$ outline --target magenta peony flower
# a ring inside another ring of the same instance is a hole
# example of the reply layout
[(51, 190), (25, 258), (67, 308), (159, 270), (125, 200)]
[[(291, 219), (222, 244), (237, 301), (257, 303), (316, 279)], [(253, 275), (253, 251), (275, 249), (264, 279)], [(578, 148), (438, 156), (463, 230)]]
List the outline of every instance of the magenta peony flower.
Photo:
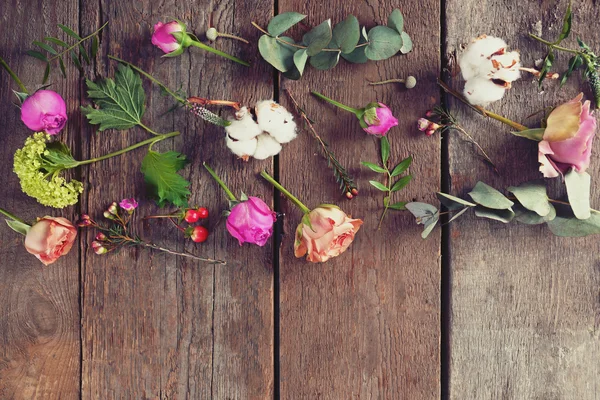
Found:
[(174, 53), (179, 54), (183, 51), (183, 47), (182, 40), (178, 40), (172, 33), (182, 32), (182, 38), (186, 36), (185, 27), (186, 26), (177, 21), (172, 21), (165, 24), (158, 21), (154, 27), (154, 32), (152, 36), (152, 44), (160, 48), (166, 54)]
[(256, 197), (249, 197), (247, 201), (240, 202), (233, 207), (227, 219), (226, 224), (227, 229), (232, 236), (238, 239), (240, 245), (246, 242), (260, 246), (264, 246), (273, 233), (273, 224), (276, 220), (276, 215), (265, 202)]
[(549, 115), (543, 137), (539, 144), (539, 154), (540, 170), (546, 178), (552, 178), (567, 172), (570, 168), (574, 168), (577, 172), (584, 172), (589, 167), (592, 145), (596, 128), (596, 121), (590, 110), (590, 101), (581, 102), (583, 95), (581, 92), (576, 98), (555, 108)]
[(364, 121), (369, 127), (363, 127), (364, 131), (372, 135), (385, 136), (388, 131), (393, 127), (398, 125), (398, 120), (393, 115), (391, 110), (384, 103), (376, 103), (379, 104), (366, 109), (363, 118)]
[(37, 132), (43, 131), (51, 135), (58, 134), (64, 127), (67, 120), (66, 105), (64, 99), (56, 92), (49, 90), (39, 90), (32, 95), (26, 98), (21, 107), (21, 119), (26, 126), (30, 129)]
[(127, 211), (130, 213), (134, 211), (138, 206), (138, 202), (133, 198), (129, 198), (131, 199), (123, 199), (119, 204), (119, 205), (122, 209)]

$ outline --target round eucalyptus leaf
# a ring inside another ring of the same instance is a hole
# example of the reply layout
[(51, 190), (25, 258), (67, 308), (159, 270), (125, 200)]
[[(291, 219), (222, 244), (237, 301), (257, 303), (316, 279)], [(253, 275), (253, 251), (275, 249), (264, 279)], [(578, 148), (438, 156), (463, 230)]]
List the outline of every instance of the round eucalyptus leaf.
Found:
[(310, 58), (310, 64), (315, 68), (321, 70), (328, 70), (336, 66), (339, 61), (340, 51), (334, 51), (336, 52), (328, 51), (323, 51), (314, 56)]
[[(367, 63), (368, 59), (365, 54), (365, 50), (366, 46), (360, 46), (362, 47), (357, 47), (351, 52), (346, 54), (342, 53), (341, 56), (346, 60), (352, 63)], [(367, 42), (366, 38), (361, 35), (357, 46), (363, 44)]]
[(413, 45), (412, 39), (410, 37), (406, 32), (402, 32), (401, 35), (402, 41), (403, 43), (401, 48), (400, 51), (402, 54), (406, 54), (412, 51)]
[(390, 28), (383, 26), (377, 26), (368, 31), (368, 40), (369, 44), (366, 47), (365, 54), (368, 59), (377, 61), (386, 59), (396, 54), (402, 47), (402, 39), (401, 34)]
[(526, 182), (516, 187), (509, 187), (507, 190), (515, 195), (517, 199), (525, 208), (534, 212), (543, 217), (549, 214), (553, 208), (548, 199), (546, 192), (546, 187), (542, 181), (536, 181)]
[(294, 64), (300, 75), (300, 77), (303, 73), (308, 57), (306, 50), (307, 49), (303, 49), (296, 51), (293, 57)]
[(511, 209), (497, 209), (489, 208), (482, 206), (478, 205), (475, 209), (475, 215), (479, 217), (490, 219), (506, 223), (510, 222), (514, 218), (515, 214)]
[(307, 51), (308, 56), (312, 57), (320, 52), (324, 48), (328, 45), (332, 38), (331, 20), (328, 19), (308, 32), (303, 36), (303, 42), (308, 46)]
[[(280, 44), (276, 38), (264, 35), (260, 37), (258, 45), (261, 56), (270, 64), (278, 70), (282, 72), (286, 72), (294, 66), (294, 57), (295, 49), (290, 46)], [(287, 42), (294, 43), (293, 39), (285, 37), (280, 37)]]
[(344, 53), (350, 53), (354, 50), (360, 39), (360, 27), (357, 18), (350, 14), (345, 20), (337, 24), (333, 30), (333, 38), (338, 47)]
[(504, 210), (508, 210), (512, 207), (514, 203), (507, 198), (501, 193), (497, 190), (486, 184), (480, 181), (476, 185), (468, 195), (477, 203), (484, 207), (494, 209)]
[(279, 36), (293, 26), (305, 18), (307, 16), (296, 12), (285, 12), (274, 17), (269, 23), (267, 29), (270, 35), (275, 36)]
[(395, 30), (399, 34), (403, 32), (404, 23), (404, 19), (402, 14), (399, 9), (394, 9), (388, 18), (387, 26), (390, 28)]

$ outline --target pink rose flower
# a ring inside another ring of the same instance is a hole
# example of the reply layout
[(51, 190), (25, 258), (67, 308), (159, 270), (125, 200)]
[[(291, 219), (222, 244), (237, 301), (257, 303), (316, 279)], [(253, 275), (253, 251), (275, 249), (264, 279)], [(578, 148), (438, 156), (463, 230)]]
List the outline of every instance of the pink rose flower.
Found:
[(260, 246), (264, 246), (273, 233), (273, 224), (276, 220), (276, 215), (265, 202), (256, 197), (249, 197), (247, 201), (240, 202), (233, 207), (227, 219), (226, 224), (227, 229), (232, 236), (238, 239), (240, 245), (246, 242)]
[(119, 205), (122, 209), (131, 213), (138, 207), (138, 202), (133, 198), (129, 198), (131, 199), (123, 199), (119, 204)]
[(294, 247), (296, 257), (301, 257), (307, 254), (307, 260), (311, 262), (324, 262), (332, 257), (336, 257), (345, 251), (353, 241), (356, 233), (364, 221), (357, 219), (353, 219), (346, 215), (342, 210), (335, 206), (329, 205), (323, 205), (313, 210), (307, 215), (312, 228), (302, 222), (298, 227), (296, 231), (296, 239)]
[(26, 98), (21, 107), (21, 119), (26, 126), (30, 129), (37, 132), (43, 131), (51, 135), (58, 134), (64, 127), (67, 120), (66, 105), (64, 99), (56, 92), (49, 90), (39, 90), (32, 95)]
[(398, 120), (393, 115), (391, 110), (383, 103), (378, 103), (379, 107), (367, 108), (363, 118), (364, 121), (369, 127), (363, 128), (365, 132), (372, 135), (385, 136), (388, 131), (393, 127), (398, 125)]
[(543, 135), (543, 140), (538, 143), (539, 152), (538, 159), (540, 163), (540, 170), (546, 178), (552, 178), (567, 172), (570, 168), (574, 168), (577, 172), (584, 172), (589, 167), (592, 145), (596, 128), (596, 121), (590, 110), (590, 101), (581, 102), (583, 95), (581, 92), (576, 98), (555, 108), (549, 115), (546, 128)]
[(163, 52), (167, 54), (175, 52), (179, 50), (183, 50), (181, 41), (176, 38), (172, 33), (181, 32), (185, 35), (185, 26), (177, 21), (172, 21), (165, 24), (158, 21), (154, 27), (154, 32), (152, 36), (152, 44), (160, 48)]
[(25, 248), (29, 253), (34, 255), (45, 265), (51, 264), (61, 257), (69, 252), (75, 240), (77, 232), (72, 223), (66, 219), (61, 217), (56, 218), (47, 216), (41, 219), (29, 229), (25, 239)]

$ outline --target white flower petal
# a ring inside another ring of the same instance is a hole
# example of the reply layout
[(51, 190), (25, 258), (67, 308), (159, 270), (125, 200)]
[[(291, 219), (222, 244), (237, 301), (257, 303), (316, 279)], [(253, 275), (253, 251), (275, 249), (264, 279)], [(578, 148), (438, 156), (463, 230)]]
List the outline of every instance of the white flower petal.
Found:
[(271, 134), (275, 139), (281, 143), (286, 143), (292, 140), (296, 137), (296, 124), (293, 120), (293, 115), (285, 108), (272, 100), (264, 100), (257, 103), (256, 108), (257, 122), (262, 130)]
[(253, 157), (259, 160), (263, 160), (278, 154), (282, 148), (281, 144), (268, 134), (264, 133), (257, 137), (258, 143)]
[(259, 135), (262, 131), (258, 125), (253, 119), (251, 113), (246, 113), (241, 119), (237, 120), (230, 120), (231, 124), (225, 128), (227, 135), (233, 139), (242, 140), (249, 140)]
[(257, 149), (258, 140), (255, 138), (248, 140), (232, 140), (228, 135), (226, 138), (227, 147), (235, 154), (239, 157), (246, 158), (250, 156), (254, 156)]
[(476, 105), (485, 106), (492, 102), (499, 100), (502, 98), (506, 90), (504, 87), (495, 84), (490, 80), (480, 77), (476, 77), (466, 82), (464, 91), (464, 95), (471, 104)]

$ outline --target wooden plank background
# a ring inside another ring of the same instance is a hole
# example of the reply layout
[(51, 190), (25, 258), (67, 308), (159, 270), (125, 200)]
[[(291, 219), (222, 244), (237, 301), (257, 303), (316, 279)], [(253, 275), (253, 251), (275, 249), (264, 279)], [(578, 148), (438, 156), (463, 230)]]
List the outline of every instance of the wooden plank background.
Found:
[[(464, 195), (479, 179), (501, 188), (538, 176), (534, 145), (509, 135), (504, 127), (476, 115), (450, 100), (450, 109), (488, 151), (500, 169), (500, 177), (487, 169), (467, 142), (451, 133), (445, 141), (416, 132), (415, 121), (441, 99), (435, 82), (468, 41), (483, 32), (504, 37), (521, 52), (524, 64), (532, 65), (545, 51), (525, 36), (541, 25), (549, 38), (558, 32), (566, 0), (514, 2), (371, 0), (365, 2), (280, 0), (175, 2), (7, 0), (0, 16), (0, 54), (32, 90), (41, 81), (42, 63), (23, 55), (33, 40), (58, 35), (57, 22), (90, 33), (107, 20), (111, 21), (102, 35), (101, 56), (82, 73), (69, 66), (67, 80), (54, 71), (51, 86), (67, 99), (69, 122), (61, 136), (80, 158), (95, 157), (147, 137), (141, 129), (96, 133), (77, 109), (86, 102), (84, 78), (111, 77), (117, 65), (105, 57), (108, 53), (135, 63), (174, 89), (180, 88), (190, 95), (238, 100), (248, 105), (271, 96), (292, 108), (284, 89), (290, 89), (316, 123), (315, 127), (357, 179), (361, 195), (349, 202), (341, 196), (315, 144), (304, 129), (276, 160), (240, 162), (224, 147), (222, 131), (181, 110), (163, 116), (172, 103), (145, 80), (147, 100), (145, 124), (162, 133), (180, 129), (182, 135), (158, 148), (183, 150), (193, 162), (183, 172), (193, 185), (191, 203), (210, 208), (211, 237), (203, 246), (183, 242), (177, 231), (163, 222), (135, 223), (141, 235), (171, 247), (229, 260), (227, 266), (211, 266), (133, 249), (105, 257), (95, 256), (89, 247), (93, 234), (82, 232), (71, 254), (46, 269), (23, 249), (22, 240), (5, 227), (0, 233), (0, 399), (264, 399), (600, 399), (600, 266), (597, 239), (556, 239), (543, 227), (499, 224), (467, 217), (422, 240), (412, 218), (407, 212), (388, 215), (380, 232), (376, 230), (382, 198), (366, 181), (379, 178), (358, 164), (378, 159), (378, 142), (364, 134), (353, 116), (325, 104), (308, 94), (313, 89), (357, 108), (375, 99), (390, 105), (401, 123), (389, 133), (393, 161), (413, 154), (413, 181), (397, 200), (434, 201), (433, 193), (445, 185), (454, 194)], [(353, 13), (367, 27), (383, 23), (396, 6), (403, 12), (416, 48), (409, 55), (355, 66), (342, 61), (333, 71), (321, 72), (310, 67), (299, 82), (281, 80), (258, 54), (255, 43), (260, 35), (249, 22), (265, 25), (274, 14), (287, 11), (307, 13), (306, 25), (313, 26), (330, 17), (335, 24)], [(46, 209), (22, 193), (11, 167), (13, 155), (28, 133), (10, 101), (14, 87), (7, 74), (0, 73), (1, 159), (6, 163), (0, 174), (0, 207), (18, 210), (26, 220), (49, 214), (75, 218), (83, 211), (99, 216), (111, 201), (133, 196), (143, 199), (145, 190), (139, 168), (144, 151), (89, 166), (76, 173), (87, 187), (80, 204), (62, 211)], [(309, 264), (292, 256), (293, 234), (301, 214), (256, 174), (267, 168), (310, 207), (331, 201), (365, 222), (349, 252), (324, 264)], [(226, 197), (201, 167), (206, 160), (237, 194), (241, 191), (261, 197), (284, 213), (281, 236), (262, 248), (238, 245), (219, 221), (218, 211), (226, 207)], [(211, 18), (219, 31), (239, 33), (253, 44), (219, 40), (215, 46), (253, 63), (248, 69), (194, 48), (175, 59), (163, 59), (149, 40), (155, 22), (177, 16), (201, 37)], [(574, 96), (583, 84), (576, 77), (560, 93), (552, 82), (541, 95), (530, 77), (524, 77), (493, 110), (520, 121), (533, 112)], [(600, 11), (593, 0), (575, 1), (574, 33), (594, 45), (600, 41), (597, 25)], [(411, 91), (399, 86), (368, 87), (368, 81), (411, 75), (418, 77), (418, 87)], [(153, 202), (143, 201), (137, 216), (159, 212)], [(591, 176), (600, 173), (598, 163), (592, 163)]]

